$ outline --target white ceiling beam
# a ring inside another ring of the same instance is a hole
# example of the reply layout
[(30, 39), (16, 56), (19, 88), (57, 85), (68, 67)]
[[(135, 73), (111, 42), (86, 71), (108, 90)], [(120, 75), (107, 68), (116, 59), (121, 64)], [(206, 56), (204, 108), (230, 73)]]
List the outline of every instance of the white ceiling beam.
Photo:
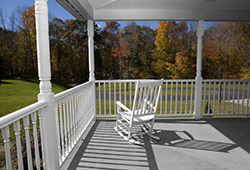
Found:
[(67, 11), (77, 19), (80, 20), (93, 20), (93, 10), (91, 5), (90, 5), (88, 0), (56, 0), (60, 5), (64, 7)]
[(250, 11), (248, 10), (95, 10), (94, 13), (94, 20), (97, 21), (137, 21), (135, 20), (142, 21), (150, 21), (171, 20), (178, 20), (182, 21), (187, 20), (191, 21), (194, 20), (218, 21), (250, 21)]

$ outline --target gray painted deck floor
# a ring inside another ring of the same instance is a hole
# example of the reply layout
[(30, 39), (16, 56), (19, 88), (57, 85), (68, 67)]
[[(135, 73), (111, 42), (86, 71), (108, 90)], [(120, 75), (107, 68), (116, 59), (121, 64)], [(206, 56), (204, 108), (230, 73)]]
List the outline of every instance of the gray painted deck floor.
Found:
[(193, 120), (157, 120), (154, 127), (156, 134), (160, 137), (160, 141), (156, 142), (149, 139), (145, 134), (143, 139), (144, 143), (142, 146), (131, 144), (121, 138), (114, 130), (115, 121), (96, 121), (89, 133), (78, 145), (64, 164), (62, 169), (77, 170), (93, 169), (102, 170), (188, 170), (250, 170), (250, 119), (206, 119), (197, 121)]

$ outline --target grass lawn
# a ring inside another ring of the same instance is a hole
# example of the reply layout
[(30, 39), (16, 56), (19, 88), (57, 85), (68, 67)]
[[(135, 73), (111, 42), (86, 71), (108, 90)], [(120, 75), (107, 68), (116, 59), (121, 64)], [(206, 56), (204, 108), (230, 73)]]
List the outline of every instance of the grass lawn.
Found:
[[(18, 80), (11, 79), (7, 80), (3, 79), (1, 84), (0, 87), (0, 117), (4, 116), (17, 110), (34, 103), (37, 102), (37, 96), (39, 93), (39, 81), (35, 79), (16, 79)], [(1, 131), (0, 132), (0, 170), (5, 169), (5, 154), (3, 145), (3, 141)], [(52, 83), (52, 90), (55, 94), (63, 91), (69, 88), (67, 85), (60, 84), (58, 83)], [(15, 135), (13, 131), (13, 124), (11, 124), (10, 127), (10, 139), (11, 151), (12, 151), (15, 145)], [(17, 169), (17, 164), (16, 159), (12, 158), (13, 164), (13, 169)], [(24, 139), (24, 130), (22, 126), (21, 134), (22, 134), (21, 138)], [(32, 126), (30, 130), (32, 131)], [(22, 121), (21, 119), (21, 123), (22, 125)]]
[[(0, 117), (20, 109), (24, 107), (34, 103), (37, 102), (37, 96), (39, 93), (39, 80), (33, 79), (20, 79), (16, 80), (10, 79), (8, 80), (4, 79), (1, 84), (0, 87)], [(69, 88), (68, 86), (56, 83), (52, 83), (52, 90), (55, 94), (63, 91)]]

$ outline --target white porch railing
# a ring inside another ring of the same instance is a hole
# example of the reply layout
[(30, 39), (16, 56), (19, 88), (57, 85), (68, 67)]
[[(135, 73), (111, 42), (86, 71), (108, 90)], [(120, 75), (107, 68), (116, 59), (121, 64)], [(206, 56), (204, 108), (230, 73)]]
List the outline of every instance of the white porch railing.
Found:
[[(208, 116), (249, 116), (249, 107), (250, 80), (203, 80), (202, 85), (202, 97), (201, 116), (205, 117)], [(195, 89), (195, 80), (164, 80), (161, 98), (160, 99), (159, 108), (157, 118), (169, 118), (173, 117), (192, 118), (194, 117), (194, 109), (195, 101), (194, 103)], [(96, 94), (97, 110), (96, 110), (98, 118), (116, 118), (116, 108), (115, 101), (121, 101), (130, 108), (132, 107), (133, 95), (134, 97), (135, 80), (96, 80)], [(245, 105), (240, 102), (245, 100)]]
[(55, 111), (58, 126), (58, 133), (57, 133), (59, 141), (58, 145), (60, 146), (59, 152), (59, 156), (60, 166), (69, 154), (81, 136), (95, 117), (95, 106), (94, 89), (94, 81), (91, 81), (75, 87), (65, 91), (56, 95), (55, 96), (55, 100), (56, 104)]
[[(133, 98), (136, 80), (98, 80), (88, 82), (60, 93), (54, 96), (55, 106), (51, 113), (55, 113), (56, 141), (53, 145), (59, 146), (58, 153), (53, 155), (58, 155), (59, 165), (61, 166), (81, 136), (88, 127), (92, 120), (96, 118), (116, 118), (116, 108), (115, 101), (121, 101), (129, 107), (132, 107)], [(30, 169), (34, 168), (39, 169), (42, 163), (46, 170), (46, 163), (52, 160), (45, 159), (44, 154), (47, 146), (43, 140), (47, 133), (42, 130), (46, 124), (43, 114), (48, 111), (49, 105), (44, 99), (40, 101), (22, 109), (0, 118), (0, 129), (2, 129), (2, 137), (1, 144), (5, 149), (6, 169), (12, 169), (12, 167), (22, 169), (25, 165)], [(202, 80), (201, 109), (201, 115), (202, 117), (249, 116), (250, 80)], [(157, 118), (194, 118), (194, 111), (195, 103), (194, 98), (195, 94), (195, 80), (164, 80), (162, 92), (159, 105)], [(27, 151), (27, 163), (23, 164), (23, 153)], [(25, 150), (22, 150), (23, 142), (25, 140)], [(18, 158), (12, 158), (15, 151)], [(245, 106), (241, 101), (245, 100)], [(41, 154), (43, 157), (41, 160)]]
[[(47, 105), (46, 101), (39, 101), (22, 109), (0, 118), (0, 129), (2, 129), (2, 134), (5, 151), (6, 169), (10, 170), (13, 168), (12, 164), (20, 169), (33, 169), (34, 165), (38, 169), (40, 169), (41, 163), (40, 158), (41, 160), (40, 153), (41, 153), (40, 146), (40, 142), (43, 142), (43, 135), (47, 135), (42, 131), (43, 128), (41, 127), (43, 119), (41, 112)], [(11, 159), (15, 155), (18, 157), (15, 159)], [(15, 147), (15, 151), (10, 147)], [(22, 155), (25, 151), (27, 155)], [(18, 169), (15, 166), (14, 169)], [(30, 134), (33, 133), (33, 135)]]
[[(160, 97), (158, 113), (157, 117), (174, 117), (178, 116), (187, 117), (193, 117), (194, 105), (193, 107), (194, 101), (194, 96), (195, 80), (164, 80), (161, 97)], [(97, 80), (96, 83), (97, 113), (97, 117), (102, 118), (112, 118), (116, 117), (116, 108), (115, 101), (121, 101), (127, 106), (131, 109), (134, 94), (135, 84), (136, 80)]]
[(249, 111), (250, 84), (250, 80), (203, 80), (202, 107), (201, 115), (204, 116), (224, 116), (222, 117), (229, 116), (247, 116), (250, 114)]

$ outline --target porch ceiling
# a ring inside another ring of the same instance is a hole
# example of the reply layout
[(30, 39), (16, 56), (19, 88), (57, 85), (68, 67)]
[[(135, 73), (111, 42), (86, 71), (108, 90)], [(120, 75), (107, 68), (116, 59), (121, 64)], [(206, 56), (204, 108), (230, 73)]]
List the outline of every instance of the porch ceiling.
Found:
[(131, 21), (140, 20), (158, 21), (159, 20), (195, 20), (218, 21), (250, 21), (250, 0), (55, 0), (60, 4), (68, 11), (77, 19), (82, 20), (109, 21), (120, 21), (127, 20)]

